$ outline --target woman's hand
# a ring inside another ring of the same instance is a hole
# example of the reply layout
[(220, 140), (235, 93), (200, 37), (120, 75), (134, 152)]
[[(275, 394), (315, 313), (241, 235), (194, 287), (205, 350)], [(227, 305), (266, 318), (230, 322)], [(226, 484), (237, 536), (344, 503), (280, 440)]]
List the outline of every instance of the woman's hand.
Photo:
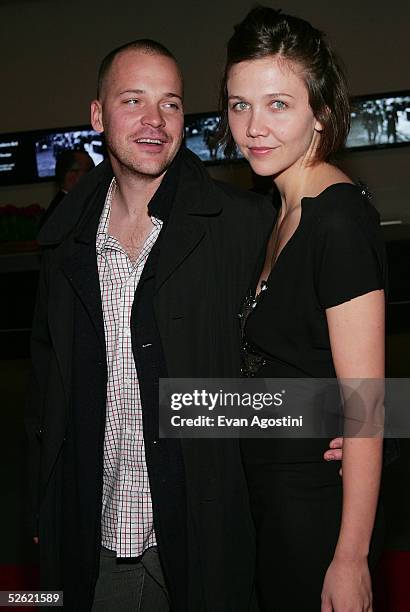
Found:
[(325, 577), (322, 592), (322, 599), (321, 612), (372, 612), (372, 595), (370, 574), (366, 557), (358, 560), (346, 560), (335, 557), (329, 567)]

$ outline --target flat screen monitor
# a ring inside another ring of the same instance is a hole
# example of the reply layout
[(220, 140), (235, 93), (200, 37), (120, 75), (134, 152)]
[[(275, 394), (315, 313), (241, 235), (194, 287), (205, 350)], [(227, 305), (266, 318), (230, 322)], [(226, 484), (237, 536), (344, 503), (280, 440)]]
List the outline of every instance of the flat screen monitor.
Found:
[(39, 178), (53, 178), (55, 174), (55, 166), (57, 157), (61, 151), (68, 149), (86, 151), (92, 158), (96, 166), (104, 159), (104, 145), (102, 135), (86, 127), (77, 129), (68, 129), (58, 132), (54, 131), (48, 134), (39, 135), (35, 143), (36, 170)]
[(358, 96), (351, 98), (351, 127), (346, 144), (346, 150), (366, 150), (390, 147), (405, 146), (410, 144), (410, 91), (373, 94), (365, 96)]
[[(103, 135), (92, 130), (89, 125), (15, 133), (0, 135), (0, 186), (53, 180), (56, 157), (61, 150), (69, 148), (87, 151), (96, 165), (102, 161), (106, 155)], [(410, 90), (351, 97), (351, 129), (347, 139), (346, 151), (364, 150), (406, 146), (410, 145)], [(219, 119), (218, 111), (185, 115), (185, 145), (196, 154), (207, 164), (217, 164), (244, 160), (238, 149), (233, 159), (227, 160), (218, 144), (216, 135)]]
[(219, 112), (208, 112), (210, 113), (191, 114), (185, 116), (185, 145), (197, 155), (204, 162), (208, 164), (214, 164), (228, 161), (230, 162), (243, 159), (242, 155), (238, 149), (233, 159), (227, 160), (221, 148), (218, 144), (216, 133), (219, 122)]
[[(346, 144), (346, 151), (377, 149), (410, 145), (410, 91), (402, 91), (351, 97), (351, 127)], [(187, 115), (185, 125), (185, 138), (186, 146), (199, 156), (206, 164), (214, 164), (228, 161), (224, 156), (221, 148), (217, 147), (215, 135), (220, 115), (216, 112)], [(244, 159), (239, 151), (234, 159)]]
[(40, 182), (54, 180), (56, 159), (63, 149), (83, 150), (89, 153), (96, 165), (105, 158), (105, 149), (103, 135), (94, 131), (88, 125), (63, 128), (14, 133), (0, 135), (0, 186)]

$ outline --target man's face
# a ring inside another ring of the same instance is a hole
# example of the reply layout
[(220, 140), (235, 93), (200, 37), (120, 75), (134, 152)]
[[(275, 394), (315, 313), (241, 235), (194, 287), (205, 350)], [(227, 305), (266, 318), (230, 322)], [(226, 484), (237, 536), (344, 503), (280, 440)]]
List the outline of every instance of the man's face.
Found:
[(115, 173), (127, 171), (146, 177), (156, 178), (162, 175), (170, 165), (181, 145), (183, 137), (183, 124), (184, 120), (182, 103), (183, 89), (181, 76), (175, 61), (167, 57), (134, 50), (126, 50), (115, 58), (106, 76), (99, 99), (92, 102), (91, 115), (93, 128), (100, 132), (104, 131), (108, 150)]

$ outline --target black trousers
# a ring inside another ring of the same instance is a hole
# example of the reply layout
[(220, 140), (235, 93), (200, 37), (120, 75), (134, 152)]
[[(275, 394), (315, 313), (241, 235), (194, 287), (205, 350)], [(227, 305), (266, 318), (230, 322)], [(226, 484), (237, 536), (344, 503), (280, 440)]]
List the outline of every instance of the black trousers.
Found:
[[(326, 571), (332, 560), (339, 533), (342, 508), (342, 480), (338, 473), (340, 462), (289, 463), (245, 464), (257, 537), (257, 591), (261, 612), (321, 612), (321, 592)], [(379, 511), (373, 535), (369, 563), (371, 570), (375, 565), (382, 548), (383, 536), (383, 521)]]
[(100, 569), (96, 587), (92, 612), (169, 612), (169, 603), (163, 575), (156, 547), (152, 547), (145, 552), (141, 559), (137, 561), (117, 560), (116, 553), (102, 547), (100, 555)]

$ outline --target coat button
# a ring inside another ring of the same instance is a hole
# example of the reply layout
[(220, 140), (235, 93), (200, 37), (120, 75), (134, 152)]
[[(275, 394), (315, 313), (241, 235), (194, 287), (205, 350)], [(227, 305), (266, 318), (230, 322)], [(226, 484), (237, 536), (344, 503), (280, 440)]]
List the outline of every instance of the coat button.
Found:
[(41, 441), (42, 437), (42, 433), (43, 433), (41, 428), (38, 428), (35, 433), (36, 436), (39, 441)]

